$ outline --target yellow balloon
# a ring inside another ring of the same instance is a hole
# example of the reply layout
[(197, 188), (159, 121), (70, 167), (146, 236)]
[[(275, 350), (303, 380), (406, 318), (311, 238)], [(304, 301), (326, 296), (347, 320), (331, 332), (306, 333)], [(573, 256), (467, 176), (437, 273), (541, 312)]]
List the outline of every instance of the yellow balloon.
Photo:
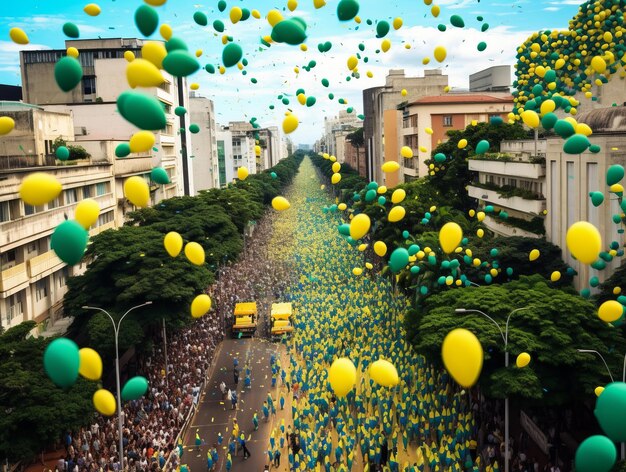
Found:
[(261, 17), (261, 15), (259, 11), (255, 9), (253, 11), (252, 9), (251, 15), (256, 19), (260, 19)]
[(437, 5), (433, 5), (431, 8), (431, 13), (434, 18), (438, 17), (440, 13), (440, 7)]
[(146, 3), (152, 6), (161, 6), (165, 4), (167, 0), (144, 0), (145, 2)]
[(458, 142), (457, 147), (460, 149), (465, 149), (463, 148), (467, 147), (468, 143), (467, 139), (462, 139)]
[(138, 207), (146, 207), (149, 205), (150, 197), (150, 191), (146, 180), (138, 176), (134, 176), (127, 179), (124, 183), (124, 195), (132, 204)]
[(387, 191), (387, 187), (385, 186), (379, 186), (377, 190), (377, 193), (380, 194), (385, 194)]
[(400, 206), (394, 206), (390, 211), (388, 215), (388, 221), (394, 223), (392, 222), (397, 222), (402, 220), (405, 216), (406, 215), (406, 211), (404, 207)]
[(571, 226), (567, 231), (566, 240), (567, 246), (574, 257), (582, 263), (587, 264), (591, 264), (597, 260), (602, 247), (601, 235), (595, 226), (588, 222), (580, 221)]
[(267, 19), (270, 25), (273, 27), (278, 23), (283, 20), (283, 16), (282, 15), (278, 10), (275, 9), (268, 12)]
[(355, 366), (349, 358), (339, 358), (334, 361), (328, 371), (328, 379), (335, 394), (339, 398), (344, 397), (351, 391), (355, 384), (357, 375)]
[(338, 210), (343, 211), (345, 211), (347, 209), (347, 205), (344, 203), (340, 203), (338, 206)]
[(142, 58), (152, 63), (156, 68), (160, 69), (164, 68), (163, 67), (162, 63), (167, 54), (167, 51), (163, 43), (151, 41), (152, 42), (146, 42), (142, 47)]
[(105, 416), (111, 416), (115, 414), (116, 408), (116, 400), (112, 393), (105, 389), (98, 389), (94, 394), (92, 398), (95, 409), (100, 413)]
[(400, 166), (398, 162), (394, 161), (388, 161), (383, 164), (381, 168), (383, 172), (387, 173), (391, 173), (396, 172), (400, 169)]
[(126, 62), (131, 62), (135, 60), (135, 54), (131, 51), (125, 51), (124, 54), (124, 58), (128, 61)]
[(364, 237), (369, 231), (371, 226), (371, 221), (368, 215), (361, 213), (353, 217), (350, 226), (350, 235), (355, 241), (360, 239)]
[(357, 57), (353, 55), (354, 56), (350, 56), (347, 61), (347, 66), (349, 70), (353, 70), (357, 67), (358, 63), (358, 59)]
[(198, 90), (200, 87), (201, 86), (197, 83), (193, 83), (190, 85), (190, 89), (196, 91), (194, 90)]
[(607, 67), (606, 61), (600, 56), (596, 56), (592, 58), (591, 65), (595, 72), (602, 74), (606, 71)]
[(598, 317), (603, 321), (610, 323), (620, 319), (624, 312), (624, 307), (618, 302), (614, 300), (608, 300), (601, 304), (598, 310)]
[(96, 223), (98, 219), (100, 212), (100, 208), (98, 203), (94, 200), (89, 198), (83, 200), (76, 205), (75, 215), (75, 219), (83, 228), (87, 229)]
[(203, 316), (208, 313), (211, 308), (212, 302), (210, 297), (206, 294), (200, 294), (193, 299), (191, 306), (191, 314), (193, 318), (199, 318)]
[(551, 275), (551, 280), (552, 282), (556, 282), (560, 280), (561, 278), (561, 273), (558, 271), (553, 271)]
[(273, 199), (271, 203), (273, 208), (277, 211), (284, 211), (290, 208), (290, 204), (288, 200), (282, 196), (278, 196)]
[(397, 204), (402, 202), (406, 197), (406, 191), (403, 189), (396, 189), (393, 193), (391, 199), (392, 203)]
[(80, 363), (79, 366), (79, 374), (89, 380), (96, 381), (101, 378), (103, 367), (102, 361), (100, 355), (94, 349), (86, 347), (79, 350)]
[(575, 128), (576, 133), (578, 134), (582, 134), (586, 136), (590, 136), (593, 132), (591, 128), (586, 124), (582, 123), (578, 123)]
[(205, 252), (203, 247), (199, 243), (195, 242), (190, 242), (185, 245), (184, 251), (185, 255), (190, 262), (195, 265), (202, 266), (205, 262)]
[(362, 244), (358, 246), (358, 250), (361, 252), (365, 251), (367, 249), (368, 245), (369, 244)]
[(0, 136), (5, 135), (9, 133), (14, 129), (15, 125), (15, 124), (14, 120), (10, 117), (6, 116), (2, 116), (1, 118), (0, 116)]
[(556, 108), (556, 103), (552, 100), (547, 100), (544, 102), (542, 102), (540, 109), (542, 115), (544, 115), (547, 113), (553, 112)]
[(234, 6), (230, 11), (230, 19), (233, 24), (234, 24), (238, 23), (241, 19), (243, 15), (243, 11), (240, 7)]
[(484, 235), (484, 230), (481, 228), (479, 228), (476, 233), (479, 238), (482, 238)]
[(297, 99), (298, 101), (301, 105), (305, 105), (306, 103), (306, 95), (305, 95), (302, 93), (301, 93), (297, 95)]
[(432, 128), (428, 127), (426, 128), (425, 129), (426, 133), (430, 135), (432, 135), (434, 132)]
[(84, 12), (90, 16), (97, 16), (101, 13), (101, 9), (100, 8), (97, 4), (93, 3), (87, 5), (83, 8)]
[(480, 223), (481, 222), (485, 219), (485, 213), (481, 211), (477, 213), (477, 219)]
[(340, 172), (341, 166), (341, 164), (337, 162), (336, 162), (332, 164), (331, 168), (334, 174)]
[(440, 245), (445, 254), (449, 254), (455, 251), (455, 250), (460, 244), (463, 237), (463, 233), (461, 227), (457, 223), (451, 222), (447, 222), (441, 229), (439, 233), (439, 239)]
[(447, 55), (447, 51), (445, 47), (441, 46), (437, 46), (434, 51), (434, 55), (435, 59), (439, 62), (443, 62), (446, 59)]
[(257, 145), (255, 145), (255, 155), (256, 157), (260, 157), (262, 153), (262, 150), (261, 146)]
[(22, 45), (25, 45), (29, 43), (29, 39), (26, 33), (21, 29), (17, 27), (15, 27), (10, 29), (9, 34), (10, 38), (14, 43)]
[(540, 251), (536, 249), (533, 249), (529, 254), (529, 259), (530, 261), (534, 261), (540, 257)]
[(352, 271), (355, 276), (360, 276), (362, 274), (363, 270), (362, 268), (355, 267)]
[(33, 206), (39, 206), (54, 200), (61, 192), (62, 186), (58, 180), (53, 175), (40, 172), (36, 172), (23, 179), (19, 189), (20, 198), (26, 203)]
[[(71, 57), (78, 58), (79, 54), (79, 52), (77, 48), (73, 47), (68, 47), (66, 53), (67, 51), (67, 55)], [(127, 52), (129, 52), (128, 50)]]
[(527, 366), (530, 363), (531, 357), (528, 353), (524, 352), (522, 352), (517, 356), (516, 361), (516, 365), (518, 368), (522, 368)]
[(291, 114), (287, 115), (289, 116), (286, 116), (283, 122), (283, 130), (285, 134), (289, 134), (296, 130), (297, 129), (299, 124), (298, 119), (295, 115)]
[(237, 171), (237, 175), (239, 180), (243, 181), (248, 177), (249, 173), (248, 169), (245, 167), (239, 167)]
[(386, 244), (382, 241), (376, 241), (374, 245), (374, 251), (379, 257), (383, 257), (385, 256), (387, 252), (387, 248)]
[(598, 397), (601, 395), (605, 388), (606, 387), (599, 386), (594, 389), (595, 396), (596, 395)]
[(380, 359), (371, 364), (369, 371), (370, 378), (377, 384), (384, 387), (395, 387), (399, 382), (399, 378), (397, 370), (393, 364), (388, 361)]
[(445, 367), (455, 381), (463, 387), (468, 388), (474, 385), (478, 379), (482, 370), (483, 358), (483, 349), (477, 337), (471, 332), (465, 329), (459, 328), (450, 332), (445, 338), (442, 345), (442, 356)]
[(331, 178), (331, 182), (332, 184), (336, 184), (340, 182), (342, 177), (341, 178), (341, 174), (337, 173), (334, 173)]
[(388, 52), (391, 47), (391, 41), (387, 39), (384, 39), (381, 44), (381, 50), (384, 52)]
[(403, 22), (402, 18), (398, 17), (394, 19), (393, 24), (394, 29), (397, 30), (399, 29), (403, 26)]
[(613, 193), (623, 193), (624, 191), (624, 187), (620, 184), (612, 184), (614, 185), (610, 186), (610, 191)]
[(402, 89), (401, 91), (401, 95), (404, 97), (406, 97), (408, 95), (408, 91), (406, 89)]
[(365, 265), (367, 269), (371, 270), (372, 268), (373, 270), (373, 265), (371, 263), (367, 262)]
[(159, 29), (159, 32), (163, 38), (167, 41), (172, 37), (173, 33), (173, 31), (170, 25), (166, 24), (162, 24)]
[(413, 152), (411, 148), (407, 146), (403, 146), (400, 153), (403, 158), (412, 158), (413, 156)]
[(163, 243), (166, 250), (171, 257), (177, 257), (180, 253), (182, 249), (183, 245), (183, 238), (179, 233), (175, 232), (170, 232), (165, 235)]
[(298, 4), (296, 0), (288, 0), (287, 5), (288, 9), (293, 12), (293, 11), (297, 9)]
[(528, 127), (532, 128), (536, 128), (540, 125), (540, 120), (539, 116), (535, 111), (531, 110), (527, 110), (523, 112), (522, 112), (521, 116), (523, 121)]
[(324, 0), (313, 0), (314, 2), (314, 7), (317, 9), (321, 8), (326, 5), (326, 1)]
[(137, 131), (131, 138), (129, 142), (131, 152), (136, 153), (147, 152), (151, 150), (155, 143), (155, 137), (153, 133), (149, 131)]
[(138, 86), (145, 87), (157, 87), (162, 84), (165, 80), (160, 71), (153, 63), (145, 59), (135, 59), (127, 65), (126, 72), (127, 81), (132, 89)]

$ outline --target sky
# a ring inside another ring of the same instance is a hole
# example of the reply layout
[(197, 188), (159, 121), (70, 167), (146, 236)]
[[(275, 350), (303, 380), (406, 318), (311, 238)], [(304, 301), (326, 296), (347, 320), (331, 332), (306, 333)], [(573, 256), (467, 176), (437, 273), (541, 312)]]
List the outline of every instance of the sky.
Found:
[[(353, 106), (355, 115), (362, 113), (362, 90), (383, 85), (389, 69), (403, 69), (408, 76), (423, 76), (424, 69), (441, 68), (453, 89), (467, 89), (470, 74), (495, 65), (514, 65), (516, 49), (531, 33), (542, 30), (566, 29), (569, 21), (578, 11), (579, 0), (434, 0), (442, 9), (438, 18), (433, 17), (423, 0), (359, 0), (362, 23), (340, 22), (337, 17), (337, 0), (328, 0), (325, 6), (316, 10), (312, 0), (300, 0), (294, 13), (287, 9), (287, 1), (249, 0), (227, 0), (227, 10), (219, 13), (217, 0), (205, 0), (198, 3), (186, 0), (168, 0), (164, 5), (156, 8), (161, 23), (167, 23), (174, 29), (174, 35), (183, 39), (191, 52), (202, 48), (201, 64), (221, 64), (222, 34), (213, 30), (212, 21), (220, 18), (226, 26), (225, 32), (241, 45), (248, 63), (246, 76), (234, 66), (223, 75), (207, 73), (203, 68), (188, 79), (200, 85), (198, 93), (215, 101), (216, 122), (224, 124), (256, 117), (261, 126), (281, 125), (285, 111), (290, 110), (301, 120), (298, 129), (290, 136), (295, 143), (312, 144), (323, 134), (324, 116), (333, 117), (342, 109)], [(61, 28), (66, 21), (78, 25), (81, 38), (142, 37), (134, 22), (134, 10), (144, 3), (140, 0), (96, 0), (102, 11), (98, 17), (89, 16), (82, 10), (89, 1), (63, 0), (5, 0), (0, 19), (0, 84), (20, 85), (19, 51), (25, 49), (63, 49), (65, 38)], [(285, 18), (300, 17), (307, 23), (307, 52), (285, 44), (274, 44), (269, 48), (261, 45), (260, 37), (271, 34), (271, 27), (264, 17), (270, 9), (279, 9)], [(387, 53), (376, 53), (383, 39), (376, 38), (376, 22), (401, 17), (404, 25), (397, 31), (392, 28), (386, 37), (393, 44)], [(260, 10), (262, 18), (231, 24), (228, 11), (234, 6)], [(350, 74), (347, 65), (347, 58), (359, 52), (360, 43), (366, 46), (361, 58), (368, 57), (369, 63), (359, 62), (360, 79), (345, 80)], [(22, 27), (29, 37), (30, 44), (23, 46), (12, 43), (8, 33), (12, 27)], [(316, 96), (316, 104), (309, 108), (300, 105), (294, 95), (301, 87), (307, 96)], [(444, 46), (449, 54), (441, 65), (433, 59), (435, 46)], [(192, 19), (196, 10), (204, 12), (209, 18), (209, 26), (199, 26)], [(460, 15), (465, 21), (465, 28), (454, 28), (450, 23), (451, 15)], [(330, 40), (333, 46), (329, 52), (320, 53), (316, 45)], [(482, 41), (488, 43), (485, 51), (477, 52), (476, 45)], [(301, 68), (313, 61), (318, 64), (307, 73)], [(280, 94), (289, 98), (291, 104), (285, 105), (277, 98)], [(327, 89), (321, 84), (322, 78), (328, 78), (330, 85)], [(491, 25), (486, 32), (480, 32), (483, 22)], [(437, 29), (439, 23), (448, 25), (444, 33)], [(423, 57), (431, 57), (430, 65), (422, 65)], [(157, 32), (148, 39), (162, 39)], [(339, 97), (348, 101), (345, 105), (338, 103)], [(372, 71), (373, 78), (367, 77), (366, 71)], [(335, 96), (332, 101), (327, 95), (332, 92)]]

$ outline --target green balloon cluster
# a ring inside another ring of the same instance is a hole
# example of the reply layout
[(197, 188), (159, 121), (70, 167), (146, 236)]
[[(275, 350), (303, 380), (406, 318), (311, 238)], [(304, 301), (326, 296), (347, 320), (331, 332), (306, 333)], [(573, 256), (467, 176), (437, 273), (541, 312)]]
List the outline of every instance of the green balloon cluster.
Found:
[(297, 45), (301, 44), (305, 41), (307, 36), (306, 31), (307, 25), (301, 18), (293, 18), (278, 22), (273, 28), (271, 34), (272, 40), (278, 43), (285, 43), (291, 45)]

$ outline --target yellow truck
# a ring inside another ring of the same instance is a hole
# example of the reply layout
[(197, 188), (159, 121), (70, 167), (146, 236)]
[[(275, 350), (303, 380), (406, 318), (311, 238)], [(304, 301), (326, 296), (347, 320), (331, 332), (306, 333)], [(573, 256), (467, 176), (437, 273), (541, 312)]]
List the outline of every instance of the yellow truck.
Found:
[(280, 338), (284, 336), (289, 336), (293, 331), (293, 311), (291, 303), (274, 303), (271, 308), (271, 338), (274, 339)]
[(232, 330), (233, 334), (233, 337), (252, 336), (255, 334), (257, 326), (257, 306), (256, 302), (248, 302), (244, 303), (237, 303), (234, 310), (234, 322)]

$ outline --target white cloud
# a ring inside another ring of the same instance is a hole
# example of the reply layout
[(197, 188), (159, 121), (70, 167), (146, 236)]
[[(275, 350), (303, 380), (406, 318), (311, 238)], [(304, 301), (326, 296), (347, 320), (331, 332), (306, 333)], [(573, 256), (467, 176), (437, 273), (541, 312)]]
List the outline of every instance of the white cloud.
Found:
[(543, 11), (558, 11), (561, 9), (557, 7), (547, 7), (543, 9), (545, 10)]

